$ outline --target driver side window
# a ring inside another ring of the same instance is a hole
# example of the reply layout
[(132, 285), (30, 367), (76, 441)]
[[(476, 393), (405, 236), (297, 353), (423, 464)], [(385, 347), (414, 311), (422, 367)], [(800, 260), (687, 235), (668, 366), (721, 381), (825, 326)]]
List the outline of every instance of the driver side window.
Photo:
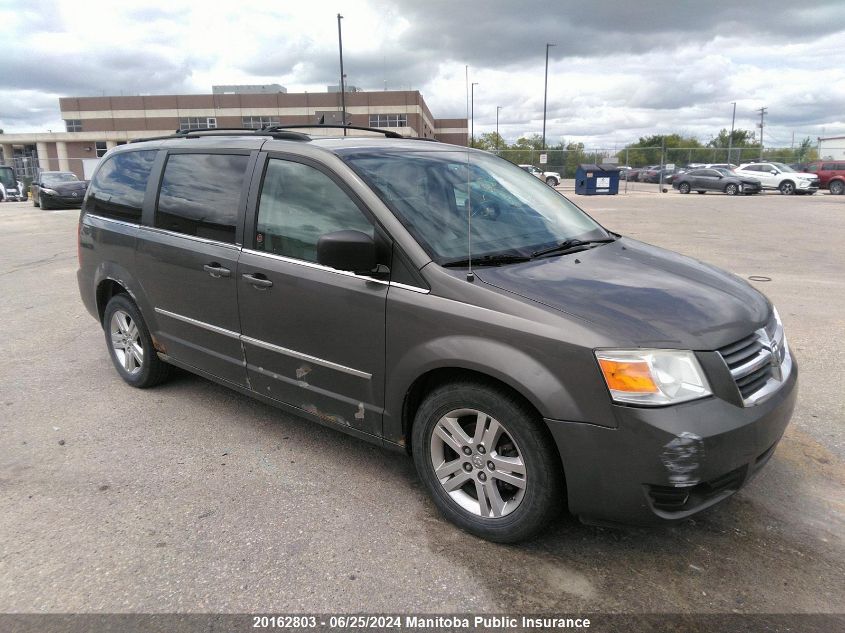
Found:
[(271, 158), (268, 162), (263, 181), (259, 203), (254, 249), (312, 262), (317, 262), (316, 243), (322, 235), (341, 230), (357, 230), (374, 238), (374, 227), (354, 202), (329, 176), (311, 166), (286, 160)]

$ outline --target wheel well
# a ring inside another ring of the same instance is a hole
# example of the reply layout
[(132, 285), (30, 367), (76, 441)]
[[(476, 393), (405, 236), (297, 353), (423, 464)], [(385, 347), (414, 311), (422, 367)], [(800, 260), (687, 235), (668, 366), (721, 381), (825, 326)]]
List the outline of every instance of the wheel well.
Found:
[(425, 396), (440, 385), (460, 381), (474, 380), (505, 392), (518, 399), (527, 407), (541, 417), (540, 413), (532, 403), (522, 394), (506, 383), (481, 372), (460, 368), (439, 368), (430, 371), (418, 377), (411, 386), (405, 396), (402, 412), (402, 427), (406, 450), (410, 452), (412, 435), (411, 430), (416, 413)]
[(105, 309), (111, 298), (118, 294), (128, 294), (127, 289), (118, 282), (111, 279), (105, 279), (98, 285), (96, 293), (96, 298), (98, 314), (100, 322), (102, 323), (104, 316)]

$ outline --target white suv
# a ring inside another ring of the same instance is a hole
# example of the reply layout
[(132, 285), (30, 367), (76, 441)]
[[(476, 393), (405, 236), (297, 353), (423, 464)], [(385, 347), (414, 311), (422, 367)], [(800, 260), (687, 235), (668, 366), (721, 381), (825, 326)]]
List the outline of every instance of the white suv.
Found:
[(531, 165), (520, 164), (519, 167), (528, 172), (547, 183), (550, 186), (554, 187), (560, 184), (561, 178), (560, 174), (557, 172), (546, 172), (542, 171), (536, 167)]
[(763, 189), (778, 189), (782, 194), (789, 195), (796, 193), (805, 193), (814, 194), (819, 188), (819, 180), (817, 174), (798, 172), (783, 163), (771, 162), (742, 163), (735, 171), (738, 175), (757, 178), (761, 182)]

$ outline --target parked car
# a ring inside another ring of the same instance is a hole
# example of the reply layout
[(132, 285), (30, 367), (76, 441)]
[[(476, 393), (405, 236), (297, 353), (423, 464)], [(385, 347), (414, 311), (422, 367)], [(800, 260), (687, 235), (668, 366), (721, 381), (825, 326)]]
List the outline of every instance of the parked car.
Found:
[(81, 206), (87, 187), (87, 182), (79, 180), (73, 172), (51, 171), (42, 171), (31, 186), (32, 200), (34, 206), (46, 209), (77, 207)]
[(0, 165), (0, 201), (25, 201), (27, 198), (27, 194), (24, 188), (23, 183), (17, 180), (14, 169), (10, 166)]
[(559, 185), (561, 181), (561, 175), (557, 172), (543, 171), (536, 167), (531, 165), (517, 165), (522, 169), (542, 180), (550, 186), (554, 187)]
[(84, 306), (103, 328), (106, 346), (118, 375), (131, 386), (145, 388), (161, 383), (174, 365), (303, 417), (412, 456), (424, 487), (445, 517), (469, 532), (494, 541), (511, 542), (531, 537), (565, 507), (584, 522), (649, 524), (683, 520), (726, 499), (743, 486), (771, 457), (788, 423), (796, 397), (797, 370), (777, 311), (761, 293), (732, 273), (607, 230), (564, 197), (505, 160), (483, 151), (404, 138), (385, 130), (385, 138), (315, 138), (283, 127), (253, 131), (192, 131), (114, 148), (98, 165), (79, 217), (78, 282)]
[(756, 163), (746, 163), (739, 166), (734, 172), (739, 176), (755, 178), (760, 181), (764, 189), (777, 189), (784, 195), (801, 194), (805, 193), (812, 194), (819, 189), (819, 180), (817, 176), (811, 173), (797, 172), (787, 165), (775, 162), (758, 162)]
[(823, 161), (815, 161), (808, 164), (805, 170), (808, 173), (813, 173), (818, 177), (820, 188), (829, 189), (831, 194), (842, 195), (845, 191), (845, 161), (836, 161), (827, 160)]
[(762, 188), (758, 179), (738, 175), (726, 169), (696, 169), (678, 176), (673, 183), (673, 188), (678, 189), (680, 193), (687, 194), (693, 190), (702, 195), (708, 191), (718, 191), (730, 195), (759, 193)]

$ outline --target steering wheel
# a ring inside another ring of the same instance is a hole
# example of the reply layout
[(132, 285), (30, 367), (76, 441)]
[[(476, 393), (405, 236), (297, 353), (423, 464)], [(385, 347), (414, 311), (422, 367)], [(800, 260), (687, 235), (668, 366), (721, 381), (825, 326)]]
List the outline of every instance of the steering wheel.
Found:
[(471, 217), (481, 218), (494, 220), (498, 218), (502, 211), (496, 202), (489, 200), (482, 200), (478, 202), (472, 202), (472, 206)]

